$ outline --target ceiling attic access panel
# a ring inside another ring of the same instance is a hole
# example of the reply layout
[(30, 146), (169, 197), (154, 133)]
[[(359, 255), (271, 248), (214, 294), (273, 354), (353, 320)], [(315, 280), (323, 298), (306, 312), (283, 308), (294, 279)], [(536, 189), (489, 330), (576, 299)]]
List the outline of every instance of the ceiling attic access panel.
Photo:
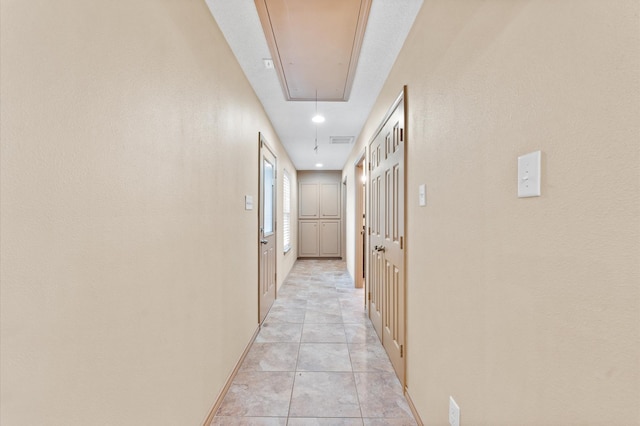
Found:
[(316, 101), (316, 91), (318, 101), (348, 101), (355, 73), (372, 0), (254, 0), (283, 90), (285, 99), (291, 101)]

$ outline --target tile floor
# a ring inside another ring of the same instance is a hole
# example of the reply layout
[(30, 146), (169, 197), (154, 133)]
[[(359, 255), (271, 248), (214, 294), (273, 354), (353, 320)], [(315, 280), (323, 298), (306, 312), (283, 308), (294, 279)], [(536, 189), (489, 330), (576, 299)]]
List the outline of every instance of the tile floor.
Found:
[(278, 293), (278, 297), (216, 415), (213, 425), (288, 425), (295, 426), (318, 425), (376, 426), (383, 425), (416, 425), (403, 394), (401, 386), (386, 354), (364, 310), (364, 290), (354, 288), (344, 262), (333, 260), (298, 260)]

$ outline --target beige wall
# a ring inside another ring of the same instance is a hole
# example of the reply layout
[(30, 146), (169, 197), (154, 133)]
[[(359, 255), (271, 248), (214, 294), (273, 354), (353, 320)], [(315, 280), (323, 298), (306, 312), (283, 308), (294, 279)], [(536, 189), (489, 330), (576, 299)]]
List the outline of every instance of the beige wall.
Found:
[[(407, 239), (408, 305), (407, 371), (409, 391), (426, 425), (446, 425), (449, 394), (460, 404), (464, 425), (640, 425), (640, 64), (639, 2), (635, 1), (576, 1), (426, 0), (374, 108), (344, 173), (352, 177), (355, 157), (405, 83), (409, 88)], [(543, 150), (542, 198), (516, 198), (517, 156), (536, 150)], [(418, 207), (418, 184), (427, 184), (427, 207)]]
[[(257, 210), (244, 211), (244, 194), (258, 198), (258, 131), (262, 131), (278, 153), (280, 167), (288, 167), (295, 186), (295, 174), (265, 114), (202, 0), (139, 0), (92, 2), (78, 0), (44, 1), (1, 0), (1, 240), (1, 425), (198, 425), (204, 420), (218, 393), (257, 326)], [(282, 279), (295, 258), (295, 252), (280, 258)]]
[(309, 182), (316, 183), (320, 182), (335, 183), (341, 183), (341, 172), (332, 170), (328, 171), (308, 170), (301, 170), (297, 172), (299, 182)]

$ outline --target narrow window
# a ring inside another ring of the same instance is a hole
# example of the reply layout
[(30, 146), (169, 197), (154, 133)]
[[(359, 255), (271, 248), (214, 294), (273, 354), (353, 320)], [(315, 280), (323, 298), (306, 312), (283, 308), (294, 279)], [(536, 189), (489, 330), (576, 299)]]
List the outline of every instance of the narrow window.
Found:
[(285, 253), (289, 251), (291, 247), (291, 223), (290, 219), (291, 213), (291, 189), (290, 178), (288, 172), (284, 169), (283, 178), (283, 244)]
[(275, 199), (274, 186), (275, 180), (274, 165), (269, 162), (268, 160), (264, 159), (263, 172), (264, 185), (263, 216), (263, 236), (265, 237), (271, 235), (274, 231), (275, 225), (274, 203)]

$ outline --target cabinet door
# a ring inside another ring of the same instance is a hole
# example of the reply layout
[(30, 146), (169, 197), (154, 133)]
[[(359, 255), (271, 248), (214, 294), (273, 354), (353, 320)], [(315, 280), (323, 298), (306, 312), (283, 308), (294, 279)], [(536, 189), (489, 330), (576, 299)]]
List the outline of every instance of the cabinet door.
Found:
[(299, 188), (299, 219), (311, 219), (319, 217), (319, 203), (318, 184), (314, 183), (300, 183)]
[(340, 233), (340, 221), (320, 221), (320, 256), (327, 257), (340, 257), (341, 246)]
[(340, 218), (341, 213), (340, 210), (340, 183), (322, 183), (320, 186), (320, 218)]
[(299, 243), (299, 250), (298, 257), (319, 257), (318, 225), (318, 221), (299, 221), (299, 231), (298, 235)]

